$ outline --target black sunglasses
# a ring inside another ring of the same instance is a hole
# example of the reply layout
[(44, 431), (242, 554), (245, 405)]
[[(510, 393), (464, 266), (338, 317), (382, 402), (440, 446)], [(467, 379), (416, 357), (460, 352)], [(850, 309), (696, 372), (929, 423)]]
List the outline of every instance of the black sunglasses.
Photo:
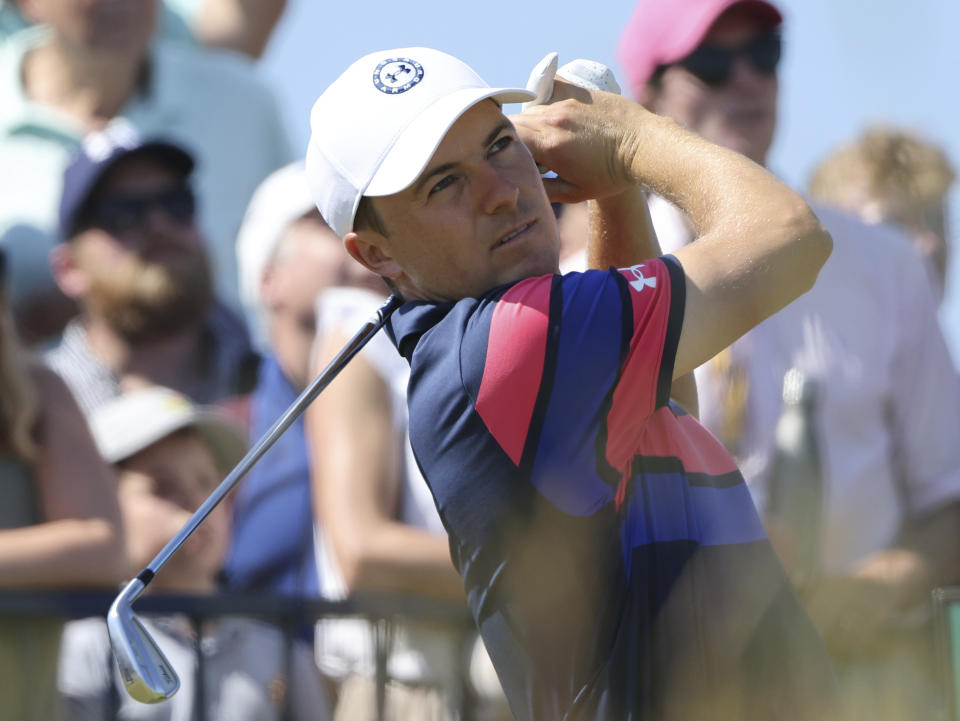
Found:
[(737, 47), (729, 47), (705, 44), (700, 46), (688, 56), (677, 63), (710, 87), (719, 87), (725, 85), (731, 77), (734, 61), (738, 56), (744, 56), (758, 73), (768, 75), (774, 72), (780, 59), (782, 47), (781, 34), (777, 31), (771, 31), (758, 35)]
[(169, 190), (148, 194), (122, 194), (108, 195), (95, 199), (87, 209), (80, 225), (84, 227), (96, 227), (118, 235), (143, 228), (149, 213), (154, 207), (160, 209), (171, 219), (180, 224), (189, 224), (195, 219), (196, 201), (193, 191), (188, 187), (179, 187)]

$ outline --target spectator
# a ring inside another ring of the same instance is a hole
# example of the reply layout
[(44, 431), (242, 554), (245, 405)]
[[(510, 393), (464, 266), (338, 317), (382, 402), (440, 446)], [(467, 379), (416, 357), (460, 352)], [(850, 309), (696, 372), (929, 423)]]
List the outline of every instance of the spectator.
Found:
[[(5, 293), (0, 289), (0, 526), (0, 591), (38, 589), (112, 588), (129, 572), (124, 551), (114, 475), (99, 455), (82, 416), (68, 390), (54, 374), (25, 356), (16, 337)], [(0, 717), (4, 721), (45, 721), (61, 719), (56, 690), (56, 667), (62, 627), (61, 620), (41, 617), (1, 617), (0, 622), (0, 671), (4, 688)]]
[[(316, 297), (323, 288), (354, 283), (375, 283), (381, 287), (383, 282), (351, 260), (338, 239), (320, 218), (306, 185), (302, 163), (295, 163), (275, 172), (258, 188), (246, 213), (237, 244), (241, 294), (252, 329), (259, 332), (264, 356), (250, 401), (250, 439), (259, 439), (293, 402), (309, 381), (310, 352), (317, 332), (315, 312)], [(241, 482), (233, 503), (233, 539), (226, 567), (228, 584), (233, 588), (269, 590), (296, 595), (317, 596), (320, 591), (317, 579), (308, 454), (302, 418), (297, 420)]]
[(815, 169), (810, 182), (810, 195), (819, 201), (844, 209), (857, 215), (866, 223), (891, 222), (905, 230), (928, 265), (937, 298), (942, 301), (945, 289), (948, 258), (948, 230), (946, 220), (946, 197), (957, 175), (945, 153), (935, 145), (910, 132), (889, 128), (878, 127), (867, 130), (854, 142), (833, 152)]
[(118, 128), (87, 137), (82, 150), (66, 170), (60, 209), (61, 234), (65, 240), (50, 254), (55, 276), (65, 295), (77, 301), (82, 311), (66, 328), (61, 343), (47, 355), (49, 364), (65, 379), (86, 413), (118, 393), (125, 377), (136, 376), (180, 390), (198, 402), (213, 402), (243, 394), (250, 389), (255, 359), (241, 321), (212, 297), (209, 265), (194, 214), (194, 199), (190, 182), (194, 161), (181, 147), (162, 140), (145, 140)]
[[(280, 720), (323, 721), (328, 718), (326, 695), (308, 647), (295, 642), (288, 660), (283, 634), (275, 627), (242, 618), (207, 619), (198, 629), (203, 638), (197, 644), (190, 623), (181, 616), (142, 617), (152, 637), (177, 670), (183, 684), (177, 695), (162, 705), (146, 707), (126, 695), (119, 672), (111, 658), (105, 620), (99, 617), (69, 623), (65, 631), (58, 684), (66, 700), (70, 720), (111, 718), (183, 719), (197, 717), (196, 700), (203, 697), (208, 721)], [(177, 532), (245, 452), (246, 444), (240, 429), (208, 409), (195, 407), (187, 398), (163, 387), (149, 386), (111, 400), (92, 413), (89, 421), (102, 456), (119, 469), (119, 496), (130, 556), (137, 568), (145, 567)], [(223, 505), (216, 507), (151, 583), (150, 591), (194, 595), (212, 594), (218, 591), (217, 577), (229, 542), (229, 510)], [(197, 647), (203, 655), (201, 694), (196, 690)]]
[[(824, 491), (820, 502), (819, 577), (803, 589), (807, 606), (840, 667), (843, 697), (851, 718), (915, 718), (925, 716), (933, 699), (926, 635), (901, 633), (903, 615), (927, 602), (932, 587), (957, 582), (960, 553), (960, 402), (960, 386), (936, 320), (935, 303), (920, 260), (904, 237), (890, 229), (869, 226), (824, 207), (815, 210), (834, 239), (834, 248), (813, 289), (748, 333), (698, 374), (703, 419), (738, 457), (756, 503), (764, 514), (770, 536), (788, 567), (801, 540), (773, 520), (769, 500), (781, 391), (786, 372), (793, 367), (819, 385), (819, 402), (815, 416)], [(652, 110), (670, 116), (709, 139), (765, 164), (776, 122), (781, 15), (772, 4), (753, 0), (640, 0), (623, 34), (618, 52), (638, 99)], [(689, 222), (662, 198), (653, 198), (653, 217), (664, 250), (681, 247), (693, 238)]]
[[(448, 541), (427, 486), (418, 469), (409, 445), (405, 396), (410, 369), (382, 334), (374, 337), (305, 413), (311, 464), (323, 595), (336, 599), (363, 592), (391, 592), (429, 599), (464, 602), (463, 584), (450, 562)], [(389, 719), (423, 718), (441, 721), (457, 718), (459, 710), (458, 677), (462, 639), (448, 629), (425, 622), (397, 623), (387, 667), (390, 680), (385, 699)], [(349, 618), (320, 622), (316, 641), (318, 661), (323, 671), (340, 687), (335, 721), (360, 721), (376, 714), (372, 626)], [(322, 336), (318, 343), (317, 370), (342, 347), (385, 298), (366, 291), (333, 288), (320, 295), (318, 315)]]
[[(162, 4), (160, 18), (160, 31), (165, 38), (177, 40), (199, 41), (209, 46), (234, 50), (258, 58), (263, 51), (275, 26), (286, 6), (286, 0), (166, 0)], [(19, 10), (17, 0), (0, 0), (0, 42), (13, 33), (29, 25)]]
[(57, 303), (46, 257), (56, 238), (56, 208), (62, 171), (84, 135), (123, 120), (145, 136), (163, 135), (189, 148), (197, 160), (198, 221), (209, 250), (217, 296), (229, 306), (239, 311), (234, 244), (242, 213), (255, 187), (267, 174), (290, 160), (290, 151), (271, 92), (257, 79), (249, 60), (239, 55), (153, 39), (157, 0), (141, 0), (113, 3), (63, 3), (58, 0), (24, 0), (20, 6), (28, 18), (48, 25), (18, 33), (0, 45), (0, 243), (9, 250), (15, 283), (12, 288), (20, 322), (28, 328), (31, 340), (60, 331), (68, 309)]

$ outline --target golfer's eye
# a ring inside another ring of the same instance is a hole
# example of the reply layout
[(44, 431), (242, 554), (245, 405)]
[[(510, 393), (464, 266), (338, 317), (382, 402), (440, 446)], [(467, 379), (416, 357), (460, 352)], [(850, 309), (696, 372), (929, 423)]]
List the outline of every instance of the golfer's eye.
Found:
[(435, 193), (443, 190), (453, 184), (455, 178), (452, 174), (444, 177), (433, 186), (431, 188), (428, 195), (432, 195)]
[(494, 154), (506, 149), (509, 145), (513, 143), (514, 139), (512, 136), (504, 135), (497, 139), (490, 147), (490, 154)]

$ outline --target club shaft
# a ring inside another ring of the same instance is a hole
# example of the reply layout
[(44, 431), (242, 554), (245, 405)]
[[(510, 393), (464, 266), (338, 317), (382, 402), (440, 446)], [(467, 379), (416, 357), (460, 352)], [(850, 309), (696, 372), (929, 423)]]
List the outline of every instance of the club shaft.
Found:
[(129, 586), (128, 603), (139, 596), (155, 574), (183, 544), (200, 524), (280, 437), (303, 413), (310, 404), (340, 371), (385, 324), (389, 316), (402, 302), (395, 296), (391, 296), (316, 377), (266, 433), (261, 437), (176, 534)]

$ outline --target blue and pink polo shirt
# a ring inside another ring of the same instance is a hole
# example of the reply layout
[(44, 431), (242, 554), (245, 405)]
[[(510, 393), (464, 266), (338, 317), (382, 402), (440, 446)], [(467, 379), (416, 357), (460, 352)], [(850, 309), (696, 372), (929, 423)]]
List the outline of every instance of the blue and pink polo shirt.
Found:
[(554, 719), (826, 719), (834, 681), (825, 650), (800, 605), (768, 541), (740, 472), (719, 441), (669, 398), (684, 309), (684, 274), (672, 255), (629, 268), (529, 278), (456, 303), (410, 302), (393, 314), (388, 333), (412, 367), (408, 393), (411, 443), (449, 536), (452, 559), (463, 578), (468, 602), (518, 721)]

